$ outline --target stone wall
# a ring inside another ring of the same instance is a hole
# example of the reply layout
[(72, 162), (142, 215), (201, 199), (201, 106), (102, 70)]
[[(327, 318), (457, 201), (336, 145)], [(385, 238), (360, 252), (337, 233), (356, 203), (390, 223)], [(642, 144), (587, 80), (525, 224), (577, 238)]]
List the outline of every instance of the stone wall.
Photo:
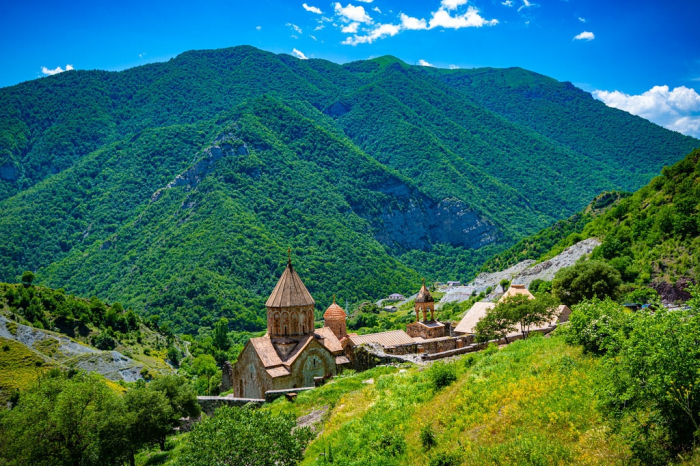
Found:
[(406, 328), (406, 333), (413, 338), (419, 337), (427, 340), (428, 339), (438, 338), (442, 337), (449, 336), (449, 327), (447, 327), (443, 324), (438, 322), (413, 322), (415, 323), (408, 324)]
[(283, 396), (288, 393), (298, 393), (304, 391), (312, 390), (316, 387), (302, 387), (304, 388), (299, 388), (276, 390), (270, 390), (265, 393), (265, 402), (271, 402), (278, 398)]
[(403, 357), (399, 354), (388, 354), (381, 345), (374, 343), (366, 343), (354, 348), (354, 357), (353, 361), (354, 369), (359, 372), (370, 369), (379, 365), (403, 363), (411, 361), (409, 358)]
[(424, 353), (428, 354), (433, 353), (437, 353), (462, 348), (471, 344), (474, 342), (474, 335), (464, 335), (456, 337), (445, 337), (428, 340), (418, 343), (418, 342), (410, 344), (400, 345), (385, 348), (384, 350), (387, 354), (396, 355), (402, 355)]

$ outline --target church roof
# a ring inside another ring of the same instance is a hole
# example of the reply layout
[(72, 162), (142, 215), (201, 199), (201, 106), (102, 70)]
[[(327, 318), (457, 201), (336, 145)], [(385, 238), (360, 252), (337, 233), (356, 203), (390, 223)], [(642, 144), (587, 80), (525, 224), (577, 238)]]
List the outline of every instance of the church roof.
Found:
[(340, 306), (336, 304), (335, 299), (335, 295), (333, 302), (324, 313), (323, 318), (326, 319), (346, 319), (346, 314), (344, 310)]
[(534, 297), (524, 285), (518, 284), (512, 284), (508, 289), (503, 295), (498, 302), (503, 302), (506, 298), (518, 295), (525, 295), (530, 299), (534, 299)]
[(415, 300), (415, 303), (425, 303), (434, 302), (434, 300), (430, 292), (426, 287), (425, 285), (425, 281), (423, 278), (423, 284)]
[(455, 333), (474, 334), (478, 321), (484, 317), (489, 309), (495, 308), (495, 303), (480, 301), (482, 302), (476, 302), (465, 315), (454, 329)]
[(415, 342), (407, 333), (402, 330), (394, 330), (392, 331), (388, 331), (362, 335), (353, 335), (355, 334), (348, 335), (353, 344), (358, 345), (365, 343), (377, 343), (385, 347), (415, 343)]
[(271, 308), (282, 308), (291, 307), (312, 306), (316, 304), (298, 275), (294, 269), (289, 259), (287, 266), (271, 294), (266, 303), (266, 307)]

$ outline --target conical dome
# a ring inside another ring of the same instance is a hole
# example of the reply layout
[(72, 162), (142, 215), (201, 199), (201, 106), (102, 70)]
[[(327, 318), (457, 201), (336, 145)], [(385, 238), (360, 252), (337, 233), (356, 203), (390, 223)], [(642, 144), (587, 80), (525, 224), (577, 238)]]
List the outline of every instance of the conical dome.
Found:
[(266, 307), (271, 308), (284, 308), (291, 307), (314, 306), (315, 302), (293, 267), (290, 259), (284, 271), (277, 284), (266, 303)]
[(415, 303), (431, 303), (435, 301), (430, 293), (430, 291), (426, 288), (425, 284), (425, 281), (423, 278), (423, 284), (415, 300)]
[(324, 320), (331, 319), (346, 319), (346, 314), (344, 310), (340, 306), (336, 304), (335, 299), (335, 295), (333, 302), (328, 308), (325, 312), (323, 316)]

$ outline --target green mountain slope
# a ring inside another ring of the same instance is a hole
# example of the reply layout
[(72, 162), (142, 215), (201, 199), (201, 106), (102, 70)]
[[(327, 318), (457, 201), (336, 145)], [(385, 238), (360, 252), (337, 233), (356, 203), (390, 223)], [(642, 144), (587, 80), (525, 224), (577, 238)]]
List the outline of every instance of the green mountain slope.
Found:
[(187, 52), (171, 60), (119, 72), (73, 71), (0, 90), (0, 278), (11, 282), (25, 269), (38, 271), (40, 281), (75, 292), (125, 302), (189, 331), (224, 314), (240, 329), (260, 329), (262, 304), (280, 271), (287, 247), (293, 247), (300, 272), (322, 308), (333, 293), (352, 301), (413, 290), (420, 274), (434, 279), (467, 278), (489, 257), (529, 234), (580, 210), (600, 191), (639, 188), (665, 165), (676, 161), (700, 142), (607, 107), (573, 87), (524, 70), (431, 70), (410, 66), (392, 57), (338, 65), (322, 60), (302, 60), (245, 47)]
[(664, 168), (659, 176), (633, 194), (617, 199), (607, 196), (604, 203), (607, 208), (603, 213), (592, 213), (590, 208), (569, 220), (566, 227), (559, 227), (563, 222), (557, 224), (523, 240), (513, 247), (493, 257), (483, 267), (482, 271), (491, 271), (508, 266), (523, 259), (543, 260), (557, 253), (573, 242), (592, 237), (602, 239), (602, 243), (591, 255), (596, 259), (606, 261), (619, 270), (625, 282), (645, 285), (653, 281), (675, 282), (682, 277), (697, 282), (700, 277), (700, 252), (700, 189), (700, 150), (695, 150), (674, 165)]

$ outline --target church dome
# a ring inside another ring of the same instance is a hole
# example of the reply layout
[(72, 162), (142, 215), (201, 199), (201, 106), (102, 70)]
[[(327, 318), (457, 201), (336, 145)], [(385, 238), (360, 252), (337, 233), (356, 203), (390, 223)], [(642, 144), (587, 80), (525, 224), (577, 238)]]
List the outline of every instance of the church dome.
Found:
[(346, 314), (344, 310), (340, 306), (336, 304), (334, 295), (334, 299), (333, 303), (328, 307), (323, 316), (324, 320), (333, 319), (346, 319)]

